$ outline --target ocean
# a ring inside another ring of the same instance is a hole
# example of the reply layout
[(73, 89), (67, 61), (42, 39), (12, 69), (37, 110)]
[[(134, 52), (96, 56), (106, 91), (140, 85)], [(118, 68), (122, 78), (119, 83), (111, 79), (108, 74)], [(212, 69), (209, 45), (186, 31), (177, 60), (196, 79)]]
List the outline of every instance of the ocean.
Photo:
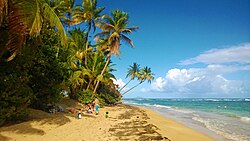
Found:
[(151, 109), (158, 112), (165, 117), (173, 119), (193, 129), (213, 137), (217, 141), (250, 141), (250, 98), (234, 98), (230, 99), (220, 98), (205, 98), (183, 99), (178, 98), (166, 99), (152, 99), (137, 98), (133, 99), (124, 99), (123, 102), (129, 105), (139, 106)]

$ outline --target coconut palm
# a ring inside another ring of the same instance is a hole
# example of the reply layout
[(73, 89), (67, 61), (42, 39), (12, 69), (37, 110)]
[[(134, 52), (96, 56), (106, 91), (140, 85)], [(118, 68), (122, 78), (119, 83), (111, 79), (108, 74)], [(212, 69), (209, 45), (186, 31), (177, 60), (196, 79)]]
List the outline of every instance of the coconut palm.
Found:
[[(128, 14), (124, 12), (119, 10), (114, 10), (116, 11), (112, 11), (111, 16), (105, 16), (103, 22), (99, 22), (98, 25), (102, 30), (102, 32), (98, 33), (95, 37), (96, 40), (105, 39), (108, 43), (108, 48), (109, 52), (107, 55), (106, 63), (100, 75), (100, 78), (102, 78), (102, 76), (110, 60), (112, 54), (118, 56), (119, 52), (120, 42), (121, 40), (128, 44), (132, 47), (134, 47), (132, 40), (127, 37), (126, 35), (133, 32), (134, 31), (140, 27), (134, 26), (127, 28), (129, 21)], [(92, 98), (96, 92), (97, 89), (99, 84), (99, 82), (98, 80), (95, 87)]]
[(87, 81), (84, 79), (84, 75), (82, 72), (83, 68), (82, 63), (83, 54), (84, 54), (82, 47), (84, 46), (86, 33), (79, 28), (75, 28), (70, 31), (69, 30), (68, 45), (67, 51), (69, 55), (68, 56), (67, 61), (70, 67), (69, 70), (70, 78), (69, 76), (68, 84), (70, 92), (70, 97), (76, 99), (77, 95), (76, 97), (75, 91), (76, 89), (80, 90)]
[[(75, 24), (79, 24), (83, 22), (87, 22), (87, 30), (86, 41), (85, 48), (86, 54), (89, 45), (88, 40), (90, 31), (93, 26), (95, 32), (96, 29), (95, 22), (101, 18), (101, 13), (104, 9), (104, 7), (98, 7), (97, 9), (97, 0), (83, 0), (82, 5), (80, 8), (79, 6), (75, 8), (75, 11), (72, 17), (73, 17), (73, 23)], [(85, 54), (85, 64), (87, 64), (87, 57)]]
[(150, 68), (146, 66), (145, 68), (144, 66), (144, 68), (140, 70), (140, 74), (138, 75), (138, 79), (140, 82), (128, 90), (121, 95), (123, 95), (130, 91), (141, 84), (147, 80), (149, 84), (150, 82), (151, 84), (151, 82), (154, 78), (154, 74), (152, 73), (151, 68)]
[(140, 69), (138, 64), (136, 63), (134, 63), (132, 67), (131, 64), (129, 69), (128, 67), (128, 73), (126, 77), (126, 78), (129, 77), (130, 77), (130, 80), (121, 88), (120, 88), (119, 92), (120, 92), (133, 80), (137, 77)]
[(74, 7), (73, 9), (75, 2), (75, 0), (52, 0), (54, 1), (50, 1), (50, 4), (58, 16), (61, 20), (63, 24), (67, 26), (66, 31), (68, 31), (68, 28), (73, 24), (72, 15), (73, 11)]
[(87, 61), (87, 65), (85, 65), (85, 69), (86, 75), (87, 75), (89, 80), (86, 89), (87, 90), (91, 88), (93, 91), (94, 87), (95, 82), (96, 84), (96, 79), (100, 73), (103, 67), (105, 62), (104, 63), (105, 59), (104, 61), (104, 55), (100, 52), (94, 52), (88, 57), (90, 57), (88, 63)]
[(49, 4), (42, 0), (1, 0), (0, 3), (0, 27), (4, 27), (6, 29), (7, 33), (8, 36), (7, 41), (4, 41), (4, 45), (0, 47), (0, 56), (1, 58), (4, 53), (8, 52), (8, 60), (10, 60), (14, 58), (18, 51), (20, 51), (22, 47), (25, 42), (28, 35), (32, 37), (36, 37), (39, 34), (42, 27), (43, 23), (48, 21), (49, 23), (57, 28), (60, 37), (63, 45), (66, 45), (67, 39), (63, 26), (57, 15), (49, 5)]

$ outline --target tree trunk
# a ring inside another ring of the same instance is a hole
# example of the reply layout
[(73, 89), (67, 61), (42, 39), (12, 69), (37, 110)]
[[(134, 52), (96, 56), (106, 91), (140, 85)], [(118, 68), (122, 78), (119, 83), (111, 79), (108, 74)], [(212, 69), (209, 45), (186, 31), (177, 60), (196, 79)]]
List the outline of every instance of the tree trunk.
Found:
[(88, 43), (88, 37), (89, 33), (87, 32), (86, 38), (85, 51), (85, 67), (87, 64), (87, 57)]
[(93, 80), (91, 78), (87, 86), (86, 90), (88, 90)]
[(121, 92), (121, 90), (125, 88), (133, 79), (130, 79), (123, 87), (119, 89), (119, 92)]
[(72, 99), (76, 99), (76, 98), (73, 86), (72, 87), (72, 83), (69, 87), (70, 87), (70, 93), (69, 97)]
[[(102, 77), (109, 63), (111, 56), (111, 55), (107, 58), (106, 63), (100, 75), (100, 77)], [(99, 84), (100, 80), (97, 80), (97, 82), (95, 88), (93, 92), (92, 97), (93, 98), (95, 94)]]
[(89, 46), (88, 42), (88, 38), (91, 28), (91, 24), (89, 24), (88, 27), (88, 29), (86, 37), (85, 51), (86, 55), (85, 53), (85, 65), (87, 65), (87, 56), (88, 44)]
[(124, 95), (125, 94), (136, 87), (144, 82), (145, 81), (142, 81), (136, 85), (128, 90), (121, 95)]

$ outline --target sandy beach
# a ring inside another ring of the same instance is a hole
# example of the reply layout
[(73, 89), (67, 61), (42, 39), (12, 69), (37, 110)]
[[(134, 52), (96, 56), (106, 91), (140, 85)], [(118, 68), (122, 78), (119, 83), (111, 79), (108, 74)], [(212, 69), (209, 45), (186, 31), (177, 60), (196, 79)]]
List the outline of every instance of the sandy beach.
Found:
[[(189, 128), (170, 119), (168, 119), (151, 110), (121, 104), (120, 105), (105, 107), (100, 109), (100, 113), (97, 115), (83, 113), (82, 118), (78, 120), (77, 115), (68, 112), (52, 114), (32, 109), (30, 118), (28, 121), (12, 125), (5, 126), (0, 128), (0, 141), (10, 141), (14, 140), (19, 141), (63, 141), (61, 140), (70, 141), (88, 141), (92, 140), (97, 141), (105, 141), (128, 140), (136, 140), (143, 141), (147, 140), (184, 141), (212, 141), (213, 139), (203, 134)], [(75, 102), (71, 100), (63, 103), (63, 107), (66, 109), (71, 108), (78, 109), (83, 108), (81, 104)], [(110, 112), (107, 118), (105, 115), (106, 112)]]

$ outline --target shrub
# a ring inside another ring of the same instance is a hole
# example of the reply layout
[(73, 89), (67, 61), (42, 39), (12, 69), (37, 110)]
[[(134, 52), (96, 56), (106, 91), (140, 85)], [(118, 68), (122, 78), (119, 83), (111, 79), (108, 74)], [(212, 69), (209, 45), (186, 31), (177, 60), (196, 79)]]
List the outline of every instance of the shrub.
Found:
[[(27, 111), (28, 106), (33, 99), (33, 92), (31, 88), (27, 85), (28, 79), (29, 81), (29, 76), (27, 73), (28, 70), (24, 67), (28, 64), (25, 64), (24, 60), (20, 61), (15, 60), (15, 61), (7, 63), (8, 62), (0, 62), (1, 63), (0, 76), (0, 107), (0, 125), (4, 123), (6, 121), (12, 121), (21, 120), (25, 119), (28, 115), (28, 109)], [(23, 65), (22, 66), (18, 65), (19, 63)]]

